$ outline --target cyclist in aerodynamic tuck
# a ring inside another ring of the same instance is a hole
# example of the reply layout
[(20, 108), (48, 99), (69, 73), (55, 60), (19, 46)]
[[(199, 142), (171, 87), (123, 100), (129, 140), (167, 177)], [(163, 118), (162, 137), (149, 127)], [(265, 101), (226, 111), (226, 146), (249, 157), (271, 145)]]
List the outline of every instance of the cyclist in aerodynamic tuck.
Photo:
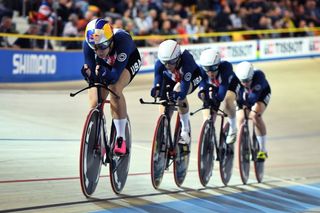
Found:
[(257, 138), (259, 145), (260, 149), (257, 156), (257, 160), (264, 160), (268, 157), (267, 152), (266, 145), (266, 126), (263, 120), (262, 115), (266, 109), (270, 100), (271, 94), (271, 89), (269, 84), (266, 78), (264, 73), (260, 70), (254, 69), (253, 65), (250, 62), (244, 61), (237, 65), (235, 69), (235, 73), (238, 78), (243, 86), (240, 90), (238, 96), (237, 104), (239, 109), (237, 112), (237, 124), (239, 128), (244, 119), (244, 110), (239, 110), (246, 106), (251, 110), (248, 118), (252, 118), (256, 130)]
[[(98, 81), (107, 84), (108, 88), (115, 92), (120, 98), (116, 98), (116, 96), (110, 93), (110, 102), (111, 112), (117, 135), (116, 143), (113, 151), (115, 154), (122, 155), (126, 154), (126, 144), (125, 131), (127, 120), (127, 108), (125, 98), (123, 92), (124, 88), (130, 83), (139, 70), (141, 65), (141, 59), (137, 48), (129, 33), (121, 29), (114, 29), (108, 21), (99, 18), (91, 21), (87, 24), (85, 32), (85, 42), (83, 43), (84, 63), (81, 72), (87, 82), (91, 84)], [(89, 91), (89, 99), (90, 107), (93, 108), (97, 105), (97, 88), (91, 88)], [(103, 99), (107, 98), (108, 93), (107, 89), (103, 89), (102, 94)]]
[[(218, 110), (221, 102), (224, 104), (224, 110), (228, 116), (228, 121), (230, 125), (227, 137), (226, 144), (233, 144), (236, 140), (237, 133), (236, 118), (236, 95), (240, 88), (240, 83), (233, 71), (233, 68), (231, 63), (227, 61), (221, 61), (221, 57), (219, 51), (215, 49), (211, 48), (203, 51), (200, 56), (200, 62), (203, 79), (200, 84), (199, 89), (198, 96), (203, 102), (205, 107), (209, 107), (210, 104), (216, 112)], [(208, 112), (204, 111), (204, 118), (206, 119), (208, 115)]]
[[(192, 93), (198, 86), (201, 80), (200, 69), (191, 54), (188, 50), (181, 51), (180, 45), (175, 40), (165, 40), (159, 45), (158, 54), (158, 59), (155, 64), (154, 71), (154, 84), (151, 90), (151, 97), (160, 97), (161, 100), (177, 101), (179, 105), (178, 110), (182, 127), (181, 134), (179, 140), (179, 144), (190, 144), (191, 140), (189, 121), (189, 106), (187, 98), (187, 95)], [(163, 113), (163, 106), (160, 112)], [(186, 107), (183, 106), (185, 102)]]

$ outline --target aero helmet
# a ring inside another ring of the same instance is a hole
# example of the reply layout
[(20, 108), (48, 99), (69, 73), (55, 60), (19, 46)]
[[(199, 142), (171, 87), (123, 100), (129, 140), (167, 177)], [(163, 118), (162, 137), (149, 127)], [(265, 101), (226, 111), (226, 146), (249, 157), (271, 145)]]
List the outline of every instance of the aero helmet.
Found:
[(253, 66), (250, 62), (246, 61), (243, 61), (237, 65), (235, 69), (235, 73), (239, 80), (243, 82), (247, 82), (253, 79), (254, 70)]
[(167, 41), (163, 41), (159, 46), (158, 53), (158, 57), (162, 64), (167, 64), (167, 63), (171, 64), (175, 64), (179, 58), (181, 54), (181, 51), (180, 46), (176, 41), (172, 40), (165, 40)]
[(85, 38), (88, 45), (93, 49), (105, 49), (109, 47), (112, 41), (113, 35), (113, 29), (109, 22), (103, 19), (98, 18), (98, 19), (91, 20), (87, 25), (86, 27), (85, 34)]
[(208, 72), (209, 71), (217, 71), (219, 65), (221, 61), (220, 52), (219, 54), (218, 50), (210, 48), (203, 51), (202, 52), (200, 56), (200, 64), (203, 68), (204, 70)]

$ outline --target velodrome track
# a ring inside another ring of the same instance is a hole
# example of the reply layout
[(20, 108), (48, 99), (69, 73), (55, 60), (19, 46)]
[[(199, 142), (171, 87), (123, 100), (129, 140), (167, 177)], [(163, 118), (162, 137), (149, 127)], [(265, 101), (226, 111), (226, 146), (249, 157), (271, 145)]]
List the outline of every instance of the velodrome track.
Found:
[[(138, 101), (141, 96), (150, 101), (149, 90), (152, 83), (152, 75), (148, 74), (138, 75), (135, 80), (126, 90), (128, 110), (131, 120), (134, 142), (128, 180), (121, 196), (115, 195), (111, 189), (107, 168), (102, 169), (102, 177), (92, 199), (87, 199), (82, 195), (78, 175), (79, 142), (83, 125), (88, 109), (87, 97), (85, 93), (73, 98), (69, 98), (69, 93), (81, 88), (86, 84), (82, 82), (63, 84), (45, 86), (37, 84), (38, 90), (30, 89), (28, 85), (1, 85), (0, 94), (0, 212), (168, 212), (320, 212), (320, 83), (320, 58), (308, 59), (282, 60), (281, 61), (256, 63), (255, 66), (265, 71), (272, 88), (272, 95), (270, 105), (264, 116), (268, 129), (268, 142), (269, 158), (266, 163), (265, 181), (257, 185), (252, 172), (248, 185), (242, 185), (240, 180), (237, 161), (236, 160), (232, 178), (228, 187), (224, 187), (220, 179), (217, 165), (207, 188), (201, 187), (197, 172), (197, 141), (202, 120), (201, 112), (191, 118), (193, 135), (191, 159), (188, 175), (182, 188), (175, 187), (172, 170), (166, 173), (161, 185), (161, 190), (153, 190), (150, 178), (150, 148), (158, 110), (156, 106), (141, 105)], [(200, 106), (195, 93), (190, 96), (191, 112)], [(106, 114), (110, 119), (110, 112)]]

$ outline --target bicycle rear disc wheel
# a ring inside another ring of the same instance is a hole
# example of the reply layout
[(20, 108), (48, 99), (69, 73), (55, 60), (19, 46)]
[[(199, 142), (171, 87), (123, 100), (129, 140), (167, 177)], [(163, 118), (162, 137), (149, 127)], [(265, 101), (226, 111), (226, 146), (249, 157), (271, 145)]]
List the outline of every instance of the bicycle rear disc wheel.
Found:
[(239, 150), (238, 148), (239, 153), (238, 158), (239, 156), (239, 167), (241, 179), (244, 185), (245, 184), (246, 184), (248, 180), (249, 176), (250, 166), (250, 142), (250, 137), (248, 127), (245, 125), (240, 128), (239, 140), (238, 138)]
[(113, 191), (117, 194), (121, 193), (126, 183), (127, 178), (129, 170), (131, 154), (131, 146), (132, 142), (131, 127), (129, 118), (128, 117), (127, 121), (125, 133), (126, 135), (126, 154), (119, 156), (113, 153), (114, 147), (114, 145), (116, 141), (116, 136), (117, 136), (115, 127), (113, 121), (112, 122), (111, 130), (110, 135), (110, 140), (111, 144), (112, 144), (110, 153), (111, 159), (110, 165), (109, 166), (110, 180)]
[(89, 112), (83, 130), (80, 149), (80, 181), (83, 194), (87, 197), (90, 197), (94, 192), (97, 186), (99, 179), (101, 168), (102, 163), (101, 148), (100, 146), (101, 142), (101, 133), (103, 127), (100, 118), (98, 109), (94, 109)]
[(166, 165), (168, 154), (168, 148), (167, 150), (169, 136), (168, 127), (168, 120), (165, 115), (161, 115), (158, 119), (154, 134), (152, 145), (151, 158), (151, 179), (153, 187), (156, 189), (160, 186), (164, 173)]
[(257, 139), (254, 129), (253, 132), (252, 141), (253, 147), (252, 145), (253, 149), (252, 153), (253, 155), (254, 165), (256, 180), (260, 183), (262, 182), (264, 175), (264, 161), (260, 161), (257, 159), (257, 155), (260, 149), (259, 144), (257, 140)]
[[(181, 133), (181, 125), (180, 120), (178, 115), (177, 117), (174, 140), (176, 156), (174, 162), (174, 179), (177, 186), (180, 187), (183, 183), (187, 174), (187, 172), (189, 164), (191, 145), (191, 140), (189, 145), (181, 144), (178, 143), (179, 137)], [(189, 121), (189, 126), (191, 130), (191, 128), (190, 123)], [(191, 138), (191, 133), (190, 136)]]
[(234, 157), (234, 144), (226, 144), (226, 139), (229, 129), (229, 123), (226, 123), (221, 133), (219, 141), (219, 160), (220, 173), (221, 179), (224, 185), (227, 186), (231, 178), (232, 174), (233, 165)]
[(198, 174), (201, 184), (205, 187), (208, 183), (212, 175), (212, 171), (214, 166), (214, 156), (215, 146), (214, 144), (216, 139), (214, 133), (213, 125), (211, 120), (206, 120), (203, 124), (201, 130), (198, 145)]

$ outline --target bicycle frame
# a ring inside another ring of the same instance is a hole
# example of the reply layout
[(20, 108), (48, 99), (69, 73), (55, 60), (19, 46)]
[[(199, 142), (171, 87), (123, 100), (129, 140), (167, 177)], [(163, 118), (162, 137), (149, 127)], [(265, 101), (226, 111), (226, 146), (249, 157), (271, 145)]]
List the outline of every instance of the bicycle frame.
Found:
[[(249, 112), (252, 111), (248, 108), (243, 108), (244, 114), (244, 120), (240, 127), (240, 133), (237, 139), (239, 143), (239, 163), (240, 173), (243, 184), (246, 184), (248, 180), (249, 176), (250, 168), (250, 160), (255, 162), (254, 163), (255, 175), (258, 182), (262, 182), (264, 170), (264, 162), (259, 162), (257, 159), (257, 153), (259, 150), (259, 145), (256, 139), (255, 126), (256, 125), (252, 124), (252, 134), (250, 134), (249, 121), (252, 118), (249, 118)], [(246, 142), (248, 147), (248, 155), (252, 156), (247, 156), (244, 161), (243, 157), (246, 156), (246, 155), (241, 152), (245, 152), (241, 149), (242, 147), (242, 141)], [(244, 141), (242, 137), (246, 137)], [(262, 115), (257, 115), (260, 116)], [(242, 135), (245, 134), (244, 136)]]
[(175, 182), (177, 186), (181, 186), (185, 178), (189, 162), (189, 154), (184, 156), (185, 149), (178, 144), (177, 140), (180, 135), (180, 118), (178, 113), (177, 118), (175, 125), (174, 135), (172, 137), (171, 124), (171, 119), (173, 111), (177, 110), (176, 106), (186, 107), (186, 104), (179, 105), (178, 103), (163, 101), (165, 102), (157, 102), (157, 98), (152, 102), (145, 102), (141, 97), (140, 102), (141, 104), (145, 104), (164, 105), (164, 112), (159, 117), (157, 121), (157, 126), (156, 126), (152, 144), (151, 161), (151, 172), (152, 184), (155, 189), (159, 187), (165, 170), (167, 170), (173, 162), (174, 174)]
[[(120, 164), (113, 166), (114, 163), (118, 162), (118, 160), (113, 159), (112, 147), (114, 142), (111, 138), (108, 141), (107, 131), (105, 125), (105, 118), (103, 110), (105, 103), (109, 103), (109, 100), (103, 100), (101, 88), (104, 88), (113, 94), (116, 98), (120, 98), (104, 84), (100, 83), (94, 83), (83, 89), (82, 89), (75, 93), (69, 93), (72, 98), (81, 92), (91, 88), (96, 87), (97, 89), (97, 104), (95, 108), (90, 110), (85, 123), (82, 135), (80, 154), (80, 177), (81, 187), (84, 195), (87, 197), (91, 196), (95, 190), (98, 183), (99, 178), (101, 169), (101, 164), (105, 164), (110, 163), (110, 178), (112, 179), (115, 172)], [(124, 176), (124, 181), (122, 186), (116, 187), (112, 181), (112, 188), (115, 193), (120, 193), (124, 185), (127, 176)], [(111, 127), (111, 136), (113, 131)], [(131, 138), (130, 141), (131, 144)]]
[[(222, 110), (218, 109), (218, 112), (217, 112), (210, 107), (210, 109), (209, 107), (210, 112), (208, 120), (213, 123), (211, 123), (214, 129), (215, 129), (214, 127), (216, 120), (217, 116), (221, 117), (220, 130), (219, 139), (221, 138), (223, 134), (224, 122), (225, 117), (227, 117), (227, 114)], [(219, 147), (217, 140), (218, 141), (217, 139), (215, 140), (216, 154), (217, 155), (216, 160), (218, 161), (220, 160)], [(191, 117), (192, 116), (198, 112), (202, 110), (209, 109), (207, 108), (203, 107), (195, 111), (190, 113)], [(216, 134), (215, 137), (216, 139)]]

